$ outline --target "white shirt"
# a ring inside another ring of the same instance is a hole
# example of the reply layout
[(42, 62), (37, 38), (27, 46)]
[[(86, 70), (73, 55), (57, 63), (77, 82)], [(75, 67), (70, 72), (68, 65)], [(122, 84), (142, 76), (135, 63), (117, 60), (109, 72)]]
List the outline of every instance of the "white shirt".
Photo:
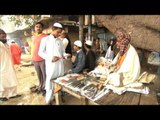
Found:
[[(56, 77), (63, 76), (64, 74), (64, 70), (63, 57), (65, 53), (65, 51), (63, 45), (62, 40), (58, 38), (56, 38), (52, 35), (49, 35), (49, 36), (42, 38), (38, 54), (40, 54), (38, 55), (45, 59), (46, 67), (46, 76), (47, 74), (46, 83), (46, 89), (50, 88), (50, 80), (53, 79), (58, 78)], [(62, 58), (55, 62), (52, 62), (53, 55), (54, 56), (56, 56)]]
[(114, 56), (114, 53), (111, 49), (111, 45), (107, 50), (105, 57), (106, 59), (113, 60)]
[(64, 48), (66, 49), (67, 46), (69, 42), (67, 38), (63, 38), (63, 42), (62, 40)]
[[(140, 74), (140, 64), (138, 55), (135, 49), (132, 45), (130, 45), (125, 57), (125, 58), (120, 68), (117, 72), (111, 73), (108, 77), (109, 80), (110, 78), (110, 83), (114, 83), (113, 84), (117, 81), (119, 83), (120, 83), (120, 78), (119, 74), (122, 73), (123, 73), (124, 78), (123, 80), (123, 84), (126, 85), (130, 83), (135, 82), (138, 78)], [(112, 62), (112, 64), (116, 64), (118, 60), (119, 54), (119, 52)], [(116, 85), (117, 87), (118, 85), (118, 84)]]
[[(0, 40), (0, 92), (4, 92), (6, 88), (10, 88), (17, 87), (18, 83), (18, 82), (14, 68), (12, 61), (12, 59), (10, 51), (7, 45), (3, 44)], [(5, 96), (6, 97), (11, 97), (12, 94), (13, 95), (12, 91), (9, 95), (11, 95), (9, 96)], [(0, 98), (1, 97), (5, 97), (3, 96), (1, 96), (3, 94), (0, 94)]]

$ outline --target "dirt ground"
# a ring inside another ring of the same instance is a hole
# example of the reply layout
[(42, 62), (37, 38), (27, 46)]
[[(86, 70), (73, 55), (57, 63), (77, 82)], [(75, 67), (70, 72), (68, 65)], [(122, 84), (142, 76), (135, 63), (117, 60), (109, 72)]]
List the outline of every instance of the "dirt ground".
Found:
[[(9, 99), (8, 101), (3, 101), (5, 102), (0, 101), (0, 105), (46, 105), (44, 100), (44, 96), (41, 95), (43, 94), (31, 93), (30, 88), (31, 86), (39, 84), (38, 83), (38, 79), (33, 65), (31, 65), (30, 60), (30, 56), (24, 55), (22, 55), (22, 58), (21, 71), (16, 70), (17, 77), (19, 82), (18, 89), (18, 93), (23, 95), (21, 97)], [(160, 76), (156, 74), (156, 72), (157, 68), (154, 66), (146, 66), (145, 63), (142, 67), (141, 72), (146, 71), (149, 73), (155, 74), (156, 76), (156, 82), (154, 81), (152, 82), (155, 82), (155, 89), (158, 91), (160, 91), (159, 84), (160, 86)], [(67, 94), (65, 97), (65, 103), (62, 104), (64, 105), (80, 105), (80, 100), (72, 96)], [(52, 105), (55, 105), (55, 101), (53, 101)]]
[[(16, 74), (18, 79), (19, 84), (17, 90), (18, 88), (18, 93), (22, 95), (21, 97), (9, 99), (8, 101), (0, 101), (0, 105), (46, 105), (44, 100), (44, 96), (42, 96), (42, 94), (33, 93), (30, 91), (30, 87), (38, 84), (38, 79), (33, 65), (31, 65), (30, 60), (30, 56), (28, 55), (22, 55), (22, 58), (21, 71), (16, 70)], [(65, 101), (67, 101), (63, 104), (68, 105), (79, 105), (80, 103), (78, 99), (71, 96), (67, 94), (65, 97)], [(55, 101), (54, 102), (53, 100), (52, 105), (55, 105)]]

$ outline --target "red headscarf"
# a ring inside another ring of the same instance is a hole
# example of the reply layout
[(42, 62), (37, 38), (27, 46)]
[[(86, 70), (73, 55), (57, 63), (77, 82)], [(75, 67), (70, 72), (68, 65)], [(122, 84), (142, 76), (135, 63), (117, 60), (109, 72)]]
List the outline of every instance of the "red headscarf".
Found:
[(129, 43), (130, 43), (131, 38), (129, 34), (126, 34), (126, 31), (122, 29), (118, 29), (117, 32), (118, 33), (119, 31), (119, 34), (117, 36), (117, 42), (119, 42), (119, 47), (120, 51), (119, 52), (121, 56), (125, 54), (127, 52)]
[(123, 38), (120, 43), (120, 51), (119, 52), (121, 56), (127, 52), (129, 43), (130, 43), (130, 39), (126, 38)]

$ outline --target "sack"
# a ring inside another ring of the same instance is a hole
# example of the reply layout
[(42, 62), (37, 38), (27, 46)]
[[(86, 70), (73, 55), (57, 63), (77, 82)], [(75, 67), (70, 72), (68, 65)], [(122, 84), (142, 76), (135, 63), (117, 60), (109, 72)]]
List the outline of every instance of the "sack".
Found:
[(153, 65), (157, 65), (160, 66), (160, 53), (156, 52), (151, 52), (148, 57), (148, 63)]
[(68, 72), (68, 69), (69, 71), (72, 67), (72, 63), (71, 59), (63, 59), (64, 67), (64, 73)]

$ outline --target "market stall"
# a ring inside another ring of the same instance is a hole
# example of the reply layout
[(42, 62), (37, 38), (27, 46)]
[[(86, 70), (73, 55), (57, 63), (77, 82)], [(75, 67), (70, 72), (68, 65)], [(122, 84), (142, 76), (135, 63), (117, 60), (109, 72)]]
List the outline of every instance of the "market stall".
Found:
[(59, 93), (60, 91), (64, 91), (74, 96), (79, 99), (80, 99), (82, 105), (96, 104), (97, 105), (144, 105), (142, 104), (151, 105), (158, 105), (157, 97), (156, 96), (156, 91), (152, 88), (154, 88), (154, 84), (150, 84), (153, 79), (152, 80), (144, 79), (147, 73), (146, 72), (142, 73), (136, 81), (120, 86), (116, 86), (116, 84), (111, 84), (108, 82), (109, 78), (110, 71), (111, 71), (115, 68), (113, 68), (108, 65), (111, 62), (101, 57), (98, 61), (98, 66), (92, 71), (88, 73), (84, 72), (83, 74), (68, 74), (62, 77), (57, 78), (54, 82), (55, 89), (54, 91), (56, 98), (56, 103), (57, 105), (61, 104), (60, 101)]
[[(135, 88), (134, 85), (131, 87), (128, 86), (128, 90), (126, 89), (120, 88), (116, 90), (116, 88), (109, 89), (109, 87), (107, 86), (102, 86), (100, 78), (88, 77), (83, 76), (85, 75), (77, 74), (70, 74), (59, 78), (54, 81), (55, 89), (56, 105), (60, 105), (61, 103), (61, 99), (60, 94), (59, 96), (60, 91), (64, 91), (73, 96), (79, 99), (81, 103), (81, 105), (91, 105), (89, 104), (96, 105), (158, 105), (158, 103), (155, 90), (150, 89), (150, 93), (144, 93), (147, 91), (144, 91), (148, 88), (153, 88), (153, 84), (148, 85), (148, 86), (149, 87), (145, 86), (145, 89), (141, 90)], [(124, 92), (120, 94), (115, 93), (119, 90)]]

